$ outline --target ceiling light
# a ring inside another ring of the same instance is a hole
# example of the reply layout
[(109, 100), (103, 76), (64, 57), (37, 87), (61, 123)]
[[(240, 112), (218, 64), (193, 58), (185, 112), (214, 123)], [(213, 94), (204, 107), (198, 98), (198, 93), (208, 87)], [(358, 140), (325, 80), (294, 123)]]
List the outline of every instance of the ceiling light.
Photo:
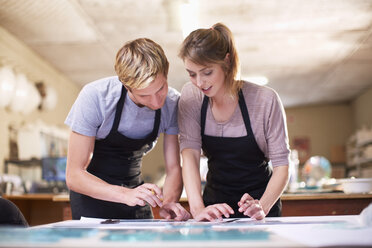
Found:
[(190, 0), (188, 1), (183, 2), (185, 3), (180, 4), (180, 10), (179, 8), (180, 13), (182, 29), (183, 37), (185, 38), (193, 31), (198, 28), (197, 11), (197, 1), (195, 0)]

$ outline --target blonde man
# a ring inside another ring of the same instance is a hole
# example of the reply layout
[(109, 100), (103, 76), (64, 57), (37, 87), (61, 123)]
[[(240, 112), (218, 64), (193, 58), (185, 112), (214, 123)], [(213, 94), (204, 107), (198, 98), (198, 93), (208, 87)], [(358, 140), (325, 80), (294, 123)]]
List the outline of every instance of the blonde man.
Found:
[[(186, 220), (191, 216), (178, 202), (182, 189), (182, 181), (179, 154), (177, 115), (177, 108), (179, 93), (172, 88), (168, 88), (167, 77), (169, 64), (162, 48), (152, 40), (141, 38), (126, 43), (117, 53), (115, 69), (118, 76), (105, 78), (89, 83), (83, 88), (75, 102), (65, 122), (72, 129), (69, 141), (66, 181), (70, 191), (71, 208), (73, 219), (79, 219), (83, 216), (88, 217), (115, 219), (146, 219), (153, 218), (151, 207), (160, 206), (160, 216), (167, 219)], [(164, 133), (164, 156), (167, 175), (162, 191), (157, 185), (143, 182), (141, 175), (142, 156), (153, 148), (160, 133)]]

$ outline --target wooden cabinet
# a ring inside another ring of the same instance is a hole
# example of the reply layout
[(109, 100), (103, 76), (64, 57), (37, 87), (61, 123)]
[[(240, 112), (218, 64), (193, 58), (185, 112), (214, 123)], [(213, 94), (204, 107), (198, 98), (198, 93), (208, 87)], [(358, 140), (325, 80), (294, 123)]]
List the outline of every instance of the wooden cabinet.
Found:
[(57, 202), (53, 201), (54, 194), (26, 194), (24, 195), (3, 195), (2, 197), (11, 201), (18, 207), (23, 214), (27, 221), (30, 226), (45, 224), (56, 222), (68, 219), (71, 219), (70, 207), (69, 202)]
[(355, 215), (360, 214), (360, 212), (372, 202), (372, 194), (356, 194), (334, 193), (321, 193), (317, 194), (285, 194), (281, 197), (282, 201), (282, 216), (312, 216), (335, 215)]

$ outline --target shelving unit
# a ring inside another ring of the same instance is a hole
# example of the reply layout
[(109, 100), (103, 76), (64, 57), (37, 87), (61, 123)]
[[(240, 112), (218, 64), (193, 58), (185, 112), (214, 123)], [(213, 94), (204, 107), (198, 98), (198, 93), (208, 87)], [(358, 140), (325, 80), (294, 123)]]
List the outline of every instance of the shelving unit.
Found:
[(40, 167), (41, 165), (41, 160), (39, 159), (31, 159), (29, 160), (4, 160), (4, 174), (7, 174), (9, 171), (9, 164), (13, 164), (17, 166), (24, 167), (29, 167), (36, 166)]
[(360, 130), (350, 138), (348, 143), (346, 147), (347, 155), (347, 165), (346, 170), (348, 178), (352, 176), (359, 177), (372, 177), (372, 131), (364, 130)]
[[(64, 180), (58, 178), (44, 177), (43, 174), (43, 168), (42, 159), (36, 159), (24, 160), (4, 160), (4, 174), (12, 173), (19, 175), (22, 181), (22, 185), (18, 187), (18, 191), (22, 189), (22, 193), (56, 193), (67, 192), (67, 186)], [(28, 187), (25, 185), (29, 185)], [(17, 171), (17, 173), (14, 172)]]

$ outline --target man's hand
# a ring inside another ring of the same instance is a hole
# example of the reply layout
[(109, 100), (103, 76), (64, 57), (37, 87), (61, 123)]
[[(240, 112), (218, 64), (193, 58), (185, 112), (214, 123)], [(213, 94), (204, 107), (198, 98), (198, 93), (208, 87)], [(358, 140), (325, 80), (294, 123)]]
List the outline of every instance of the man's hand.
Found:
[(141, 206), (145, 206), (146, 204), (147, 203), (153, 207), (157, 207), (158, 206), (162, 208), (163, 204), (161, 199), (163, 198), (161, 189), (156, 185), (154, 184), (145, 183), (133, 189), (125, 188), (124, 187), (125, 191), (124, 194), (125, 194), (123, 202), (124, 203), (130, 206), (134, 206), (138, 205)]
[(191, 216), (189, 212), (180, 205), (182, 204), (172, 202), (170, 203), (163, 204), (163, 205), (160, 209), (159, 214), (162, 218), (167, 219), (173, 219), (179, 221), (184, 221), (188, 220)]

